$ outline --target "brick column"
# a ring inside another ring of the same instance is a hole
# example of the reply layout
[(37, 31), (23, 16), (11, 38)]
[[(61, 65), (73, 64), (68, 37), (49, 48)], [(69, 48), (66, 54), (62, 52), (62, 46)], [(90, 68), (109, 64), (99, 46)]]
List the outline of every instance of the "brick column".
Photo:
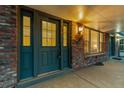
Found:
[(1, 4), (0, 9), (0, 87), (14, 87), (16, 83), (17, 77), (17, 63), (16, 56), (17, 58), (16, 54), (17, 56), (16, 47), (16, 6), (9, 6), (11, 5), (2, 6)]

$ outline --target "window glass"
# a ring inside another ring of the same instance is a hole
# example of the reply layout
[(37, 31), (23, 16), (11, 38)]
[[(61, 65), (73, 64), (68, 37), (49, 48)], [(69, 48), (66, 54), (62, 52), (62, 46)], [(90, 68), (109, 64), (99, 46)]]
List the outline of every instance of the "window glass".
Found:
[(85, 54), (89, 53), (89, 29), (85, 28), (83, 32), (84, 42), (84, 50)]
[(67, 46), (67, 25), (64, 25), (63, 28), (63, 46)]
[(30, 46), (30, 42), (31, 44), (30, 39), (30, 29), (31, 31), (30, 22), (30, 17), (26, 16), (23, 16), (23, 46)]
[(103, 52), (103, 33), (100, 33), (100, 52)]
[(54, 23), (49, 22), (45, 21), (42, 21), (42, 46), (56, 46), (56, 24)]
[(91, 34), (91, 53), (98, 53), (99, 51), (99, 44), (98, 46), (99, 42), (99, 32), (93, 31), (92, 29)]
[(124, 51), (124, 39), (121, 39), (120, 42), (120, 51)]

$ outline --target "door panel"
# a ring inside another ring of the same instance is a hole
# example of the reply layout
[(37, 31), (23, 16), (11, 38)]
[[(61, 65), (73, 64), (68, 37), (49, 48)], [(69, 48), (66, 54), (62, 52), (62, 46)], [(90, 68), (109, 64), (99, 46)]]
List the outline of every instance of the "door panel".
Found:
[(66, 23), (64, 23), (63, 28), (63, 33), (62, 37), (63, 41), (62, 39), (63, 43), (62, 41), (63, 44), (62, 45), (63, 59), (63, 67), (68, 67), (69, 63), (67, 62), (69, 62), (68, 57), (69, 59), (68, 50), (68, 24)]
[(39, 46), (39, 74), (41, 73), (50, 72), (48, 71), (58, 70), (59, 68), (60, 61), (59, 56), (60, 56), (59, 39), (59, 22), (51, 19), (43, 19), (41, 18), (40, 22), (40, 26), (39, 41), (40, 39), (39, 43), (40, 41)]
[(20, 79), (24, 79), (30, 77), (32, 77), (33, 71), (33, 67), (32, 69), (33, 65), (33, 55), (32, 48), (33, 48), (32, 44), (33, 46), (32, 41), (33, 37), (32, 36), (32, 13), (31, 13), (27, 11), (22, 10), (21, 12), (20, 25), (21, 23), (20, 28), (21, 26), (20, 33), (20, 37), (21, 35), (20, 41), (21, 39), (20, 43), (21, 41), (20, 48)]

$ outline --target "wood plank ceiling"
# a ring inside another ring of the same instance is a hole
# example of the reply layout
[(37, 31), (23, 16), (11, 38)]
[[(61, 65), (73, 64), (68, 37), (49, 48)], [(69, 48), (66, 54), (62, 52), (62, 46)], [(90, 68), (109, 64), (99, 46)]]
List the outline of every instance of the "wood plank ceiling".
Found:
[(28, 7), (29, 7), (40, 10), (41, 11), (57, 16), (74, 21), (82, 23), (88, 26), (93, 28), (98, 29), (104, 32), (123, 32), (124, 30), (124, 6), (118, 5), (28, 5)]

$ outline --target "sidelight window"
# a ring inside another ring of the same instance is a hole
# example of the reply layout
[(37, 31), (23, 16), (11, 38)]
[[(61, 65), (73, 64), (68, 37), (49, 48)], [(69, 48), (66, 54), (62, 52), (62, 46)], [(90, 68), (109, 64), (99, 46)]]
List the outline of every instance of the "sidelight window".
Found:
[(64, 25), (63, 30), (63, 46), (67, 46), (67, 25)]
[(30, 20), (31, 22), (30, 17), (26, 16), (23, 16), (23, 46), (30, 46), (31, 45), (30, 36), (31, 31), (30, 33), (31, 28), (30, 23), (31, 25)]

